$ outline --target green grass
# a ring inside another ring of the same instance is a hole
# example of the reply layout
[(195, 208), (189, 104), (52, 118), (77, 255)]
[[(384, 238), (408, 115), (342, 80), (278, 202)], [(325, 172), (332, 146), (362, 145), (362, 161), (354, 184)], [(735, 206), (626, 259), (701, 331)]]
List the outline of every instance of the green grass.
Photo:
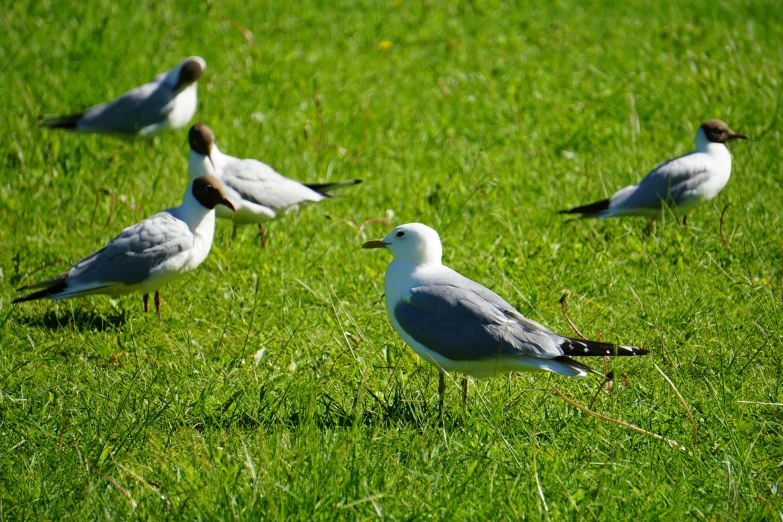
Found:
[[(774, 0), (530, 2), (514, 6), (496, 2), (273, 3), (191, 2), (12, 2), (0, 12), (0, 270), (0, 520), (61, 519), (476, 519), (773, 520), (782, 517), (783, 408), (783, 392), (781, 380), (781, 247), (783, 240), (779, 103), (783, 76), (783, 22)], [(148, 144), (38, 130), (36, 115), (75, 110), (119, 94), (195, 53), (207, 59), (196, 120), (210, 124), (224, 153), (261, 159), (293, 178), (311, 181), (364, 178), (339, 198), (269, 224), (270, 246), (262, 251), (251, 227), (232, 241), (230, 225), (219, 221), (212, 253), (200, 269), (164, 289), (163, 321), (142, 313), (140, 296), (10, 305), (18, 285), (61, 271), (130, 224), (179, 201), (186, 184), (186, 131), (165, 135)], [(651, 349), (650, 357), (609, 361), (618, 378), (613, 395), (600, 394), (593, 409), (683, 443), (685, 451), (578, 412), (553, 394), (552, 384), (579, 403), (588, 405), (600, 381), (522, 373), (473, 383), (468, 411), (462, 409), (457, 376), (448, 383), (445, 423), (437, 424), (437, 373), (405, 346), (388, 321), (382, 296), (387, 254), (359, 250), (361, 242), (412, 220), (427, 223), (442, 233), (446, 264), (498, 291), (525, 314), (559, 332), (570, 333), (557, 301), (569, 289), (569, 315), (584, 333)], [(730, 145), (735, 157), (732, 179), (719, 197), (692, 214), (687, 231), (668, 218), (646, 237), (643, 219), (567, 223), (555, 210), (610, 195), (671, 155), (690, 150), (697, 125), (707, 118), (722, 118), (752, 141)], [(696, 418), (696, 439), (686, 412), (653, 364), (672, 378)], [(392, 225), (371, 224), (361, 238), (352, 226), (394, 210)], [(731, 250), (718, 237), (718, 218), (729, 202), (724, 228)]]

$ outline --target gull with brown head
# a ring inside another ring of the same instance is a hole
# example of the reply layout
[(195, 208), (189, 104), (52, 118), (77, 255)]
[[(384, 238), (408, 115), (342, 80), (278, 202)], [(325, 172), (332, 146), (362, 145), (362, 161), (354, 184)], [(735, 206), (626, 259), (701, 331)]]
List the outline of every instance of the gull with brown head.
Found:
[(74, 114), (60, 115), (46, 115), (40, 118), (39, 123), (43, 127), (64, 129), (73, 132), (108, 134), (130, 140), (140, 137), (152, 137), (170, 129), (178, 129), (187, 125), (195, 113), (197, 105), (197, 83), (206, 68), (206, 62), (200, 57), (194, 56), (186, 59), (172, 69), (155, 77), (152, 81), (134, 89), (109, 102), (103, 103)]
[(713, 199), (726, 185), (730, 177), (732, 165), (732, 156), (725, 143), (735, 139), (748, 140), (748, 136), (732, 131), (726, 123), (720, 120), (708, 120), (701, 125), (696, 134), (696, 147), (694, 151), (661, 164), (646, 175), (640, 183), (628, 186), (619, 190), (609, 198), (593, 203), (560, 211), (564, 214), (579, 214), (580, 218), (602, 218), (631, 215), (650, 217), (650, 225), (661, 213), (663, 207), (667, 206), (683, 217), (683, 224), (687, 225), (687, 214), (700, 203)]
[(301, 183), (281, 175), (268, 165), (254, 159), (241, 159), (222, 153), (215, 143), (215, 137), (211, 129), (203, 123), (197, 123), (189, 130), (189, 173), (192, 178), (206, 174), (211, 174), (221, 179), (229, 196), (236, 204), (236, 212), (231, 213), (219, 210), (217, 214), (219, 218), (232, 219), (234, 227), (257, 223), (263, 247), (266, 245), (266, 236), (262, 223), (266, 221), (277, 219), (302, 207), (335, 197), (331, 191), (360, 183), (362, 180), (349, 180), (318, 184), (314, 183)]
[(156, 310), (160, 316), (159, 288), (197, 268), (207, 256), (211, 248), (215, 225), (215, 208), (223, 206), (230, 210), (234, 208), (219, 180), (212, 176), (203, 176), (193, 180), (185, 191), (183, 203), (177, 207), (162, 211), (126, 229), (101, 249), (77, 262), (68, 271), (47, 280), (20, 288), (19, 291), (35, 291), (13, 301), (17, 303), (45, 298), (54, 300), (95, 294), (120, 295), (139, 293), (143, 294), (144, 310), (148, 311), (148, 294), (154, 291)]

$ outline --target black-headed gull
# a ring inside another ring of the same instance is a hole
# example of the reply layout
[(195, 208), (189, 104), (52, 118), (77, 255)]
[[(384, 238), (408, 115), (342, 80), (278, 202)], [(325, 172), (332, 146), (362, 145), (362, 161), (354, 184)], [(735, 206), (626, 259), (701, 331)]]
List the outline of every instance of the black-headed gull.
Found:
[(155, 136), (169, 129), (179, 129), (188, 125), (196, 111), (197, 103), (197, 82), (206, 68), (206, 63), (202, 58), (195, 56), (186, 59), (172, 69), (155, 77), (152, 81), (130, 91), (111, 101), (94, 106), (78, 113), (66, 115), (44, 115), (39, 122), (41, 126), (52, 128), (60, 128), (75, 132), (110, 134), (126, 139)]
[(276, 219), (307, 205), (320, 202), (334, 196), (329, 193), (333, 190), (361, 183), (361, 180), (349, 180), (331, 183), (317, 184), (304, 184), (281, 175), (268, 165), (254, 159), (241, 159), (230, 156), (221, 152), (215, 143), (214, 134), (208, 126), (202, 123), (197, 123), (189, 130), (189, 173), (192, 178), (207, 174), (215, 175), (222, 181), (229, 197), (235, 203), (236, 213), (224, 212), (219, 209), (217, 213), (218, 218), (232, 219), (235, 227), (251, 224), (258, 224), (262, 244), (266, 245), (266, 237), (262, 222)]
[(47, 298), (54, 300), (95, 294), (122, 295), (133, 293), (143, 293), (144, 310), (148, 311), (148, 294), (154, 291), (156, 310), (160, 316), (159, 289), (165, 284), (182, 276), (198, 267), (207, 256), (211, 248), (215, 226), (215, 207), (220, 205), (232, 210), (233, 204), (227, 197), (220, 180), (212, 176), (201, 176), (192, 181), (185, 193), (183, 202), (180, 206), (159, 212), (140, 222), (127, 228), (100, 250), (75, 263), (68, 271), (45, 281), (20, 288), (19, 291), (38, 290), (31, 294), (15, 299), (14, 303)]
[(639, 184), (628, 186), (617, 191), (610, 198), (586, 205), (559, 211), (565, 214), (580, 214), (581, 218), (603, 218), (617, 216), (635, 215), (647, 217), (653, 220), (658, 217), (664, 204), (677, 211), (683, 218), (683, 224), (687, 225), (687, 213), (702, 202), (713, 199), (726, 185), (730, 177), (732, 162), (732, 156), (725, 144), (729, 140), (739, 139), (748, 140), (747, 136), (732, 131), (725, 122), (718, 120), (708, 120), (702, 124), (696, 134), (696, 147), (694, 151), (661, 164), (645, 176)]
[[(442, 407), (445, 384), (443, 372), (459, 372), (477, 378), (487, 378), (515, 371), (542, 370), (580, 378), (594, 371), (570, 356), (621, 356), (644, 355), (649, 351), (633, 347), (576, 339), (554, 333), (538, 323), (526, 318), (511, 305), (493, 292), (442, 264), (442, 247), (438, 232), (418, 222), (397, 227), (383, 239), (366, 242), (361, 248), (384, 248), (390, 250), (394, 257), (386, 272), (384, 285), (388, 315), (394, 327), (405, 341), (419, 356), (437, 367), (440, 373), (439, 386), (440, 403)], [(467, 398), (467, 378), (462, 391)]]

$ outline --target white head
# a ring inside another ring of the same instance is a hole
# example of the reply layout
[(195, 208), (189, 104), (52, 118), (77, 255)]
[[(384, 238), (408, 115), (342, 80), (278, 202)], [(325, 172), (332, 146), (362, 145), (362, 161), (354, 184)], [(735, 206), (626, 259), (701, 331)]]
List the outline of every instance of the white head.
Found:
[(418, 264), (441, 263), (442, 253), (441, 241), (437, 232), (428, 226), (418, 223), (411, 223), (397, 227), (381, 240), (372, 240), (363, 244), (361, 248), (385, 248), (391, 251), (395, 259), (412, 261)]
[(184, 60), (174, 68), (169, 71), (166, 77), (166, 82), (171, 85), (175, 91), (180, 92), (196, 82), (202, 75), (206, 67), (206, 61), (197, 55)]
[(728, 141), (738, 139), (747, 140), (748, 136), (737, 133), (730, 129), (726, 123), (720, 120), (707, 120), (700, 126), (696, 136), (696, 146), (697, 150), (705, 150), (712, 143), (724, 144)]

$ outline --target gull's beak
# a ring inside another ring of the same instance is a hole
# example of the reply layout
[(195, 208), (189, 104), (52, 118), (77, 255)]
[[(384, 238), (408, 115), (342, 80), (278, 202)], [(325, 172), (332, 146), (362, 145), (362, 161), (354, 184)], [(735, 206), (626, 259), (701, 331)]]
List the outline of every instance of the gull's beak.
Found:
[(736, 133), (733, 131), (729, 130), (728, 136), (727, 140), (740, 139), (744, 140), (748, 140), (749, 139), (747, 135)]
[(226, 198), (219, 203), (227, 207), (233, 211), (234, 212), (236, 212), (235, 208), (231, 201)]
[(371, 249), (386, 248), (389, 243), (386, 242), (382, 240), (371, 240), (363, 244), (361, 248), (366, 249)]
[(211, 152), (207, 156), (209, 160), (213, 167), (213, 171), (214, 170), (216, 174), (217, 172), (213, 159), (211, 157)]

